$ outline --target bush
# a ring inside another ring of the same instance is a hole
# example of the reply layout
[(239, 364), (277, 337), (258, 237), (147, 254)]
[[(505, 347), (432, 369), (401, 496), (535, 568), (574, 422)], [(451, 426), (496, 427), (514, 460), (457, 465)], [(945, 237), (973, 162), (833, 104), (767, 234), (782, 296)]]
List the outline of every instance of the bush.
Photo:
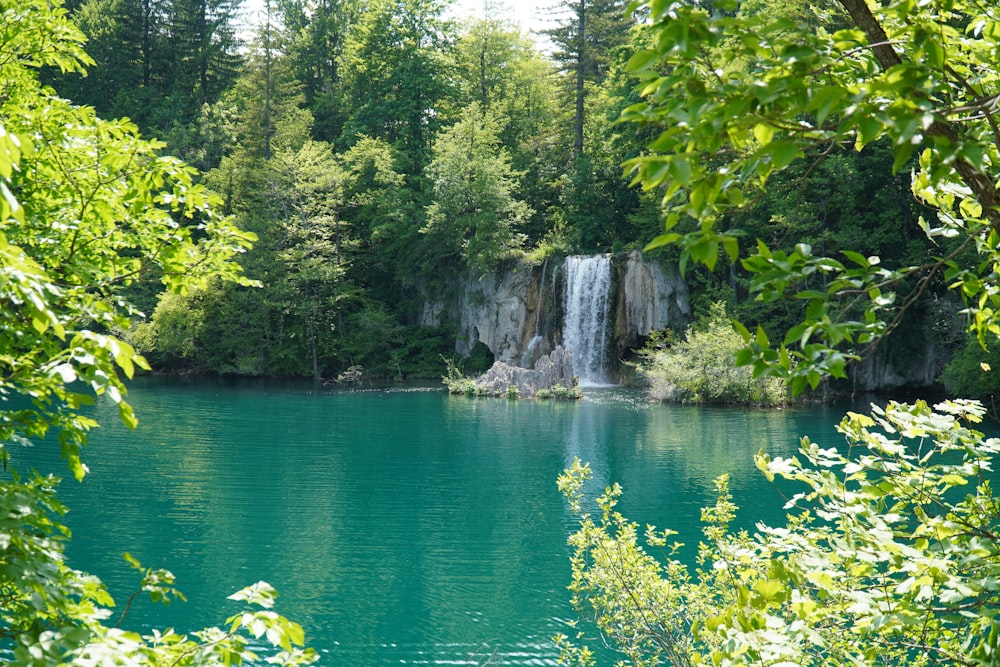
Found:
[(640, 354), (644, 361), (639, 364), (639, 370), (649, 383), (649, 393), (658, 400), (692, 403), (721, 403), (743, 405), (781, 405), (787, 401), (787, 389), (779, 378), (754, 378), (750, 367), (735, 367), (736, 354), (745, 344), (741, 336), (731, 325), (722, 302), (716, 302), (711, 308), (708, 315), (689, 329), (684, 340), (665, 347), (659, 347), (660, 338), (652, 338), (653, 344), (646, 347)]
[[(997, 665), (1000, 645), (1000, 509), (988, 479), (1000, 442), (968, 427), (986, 413), (980, 403), (950, 400), (931, 409), (926, 403), (872, 406), (872, 417), (849, 412), (838, 428), (849, 443), (845, 450), (823, 449), (803, 437), (799, 456), (788, 459), (757, 455), (756, 465), (767, 478), (802, 485), (785, 506), (790, 512), (784, 528), (758, 524), (756, 536), (728, 530), (736, 511), (724, 477), (717, 480), (718, 502), (702, 514), (705, 525), (694, 569), (677, 559), (673, 532), (646, 527), (644, 545), (638, 525), (614, 510), (622, 488), (611, 486), (598, 501), (600, 513), (584, 505), (581, 490), (591, 471), (578, 461), (560, 477), (559, 484), (581, 526), (569, 540), (574, 547), (572, 589), (577, 610), (595, 622), (605, 642), (622, 653), (626, 663), (637, 666), (752, 665)], [(576, 640), (560, 636), (564, 664), (593, 665), (593, 654)], [(650, 554), (651, 549), (666, 550), (662, 561)]]
[(561, 384), (557, 383), (550, 387), (541, 389), (535, 394), (536, 398), (549, 398), (567, 400), (574, 400), (582, 398), (582, 390), (577, 386), (569, 388), (565, 387)]
[(970, 338), (950, 361), (939, 379), (944, 385), (950, 395), (968, 396), (979, 399), (987, 399), (1000, 394), (1000, 344), (995, 343), (988, 349), (984, 349), (975, 338)]

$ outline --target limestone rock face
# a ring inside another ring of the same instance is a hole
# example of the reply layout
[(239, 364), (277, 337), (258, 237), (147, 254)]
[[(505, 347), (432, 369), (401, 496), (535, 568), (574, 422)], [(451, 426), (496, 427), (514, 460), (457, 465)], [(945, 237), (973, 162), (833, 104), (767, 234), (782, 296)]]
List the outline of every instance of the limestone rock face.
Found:
[(620, 357), (623, 352), (640, 346), (651, 331), (669, 327), (682, 328), (690, 321), (691, 313), (687, 285), (677, 272), (668, 273), (660, 263), (647, 260), (639, 250), (628, 252), (617, 265), (618, 284), (614, 324), (615, 350)]
[(478, 279), (468, 278), (465, 283), (459, 306), (459, 324), (464, 337), (456, 342), (456, 351), (465, 355), (479, 342), (485, 344), (498, 360), (514, 363), (519, 360), (533, 334), (539, 314), (539, 268), (520, 264), (502, 273), (490, 272)]
[(838, 388), (853, 392), (876, 392), (893, 390), (902, 388), (913, 389), (924, 389), (933, 387), (948, 361), (949, 355), (941, 346), (931, 341), (926, 341), (922, 349), (916, 350), (906, 347), (906, 355), (894, 354), (894, 347), (888, 341), (875, 349), (874, 353), (863, 358), (859, 363), (848, 366), (848, 379), (838, 384)]
[[(427, 295), (419, 321), (421, 325), (437, 326), (447, 322), (457, 323), (460, 329), (454, 348), (460, 354), (467, 354), (480, 342), (490, 349), (497, 361), (525, 369), (533, 369), (535, 362), (565, 343), (565, 272), (561, 261), (546, 260), (542, 265), (521, 262), (481, 276), (470, 274), (454, 286), (450, 295)], [(613, 279), (610, 290), (609, 329), (613, 334), (607, 344), (612, 357), (617, 359), (627, 350), (641, 344), (651, 330), (672, 327), (683, 329), (691, 321), (687, 287), (678, 274), (645, 257), (638, 251), (612, 256)]]
[(538, 359), (532, 369), (515, 366), (499, 360), (483, 375), (476, 380), (477, 385), (493, 395), (504, 395), (510, 386), (517, 387), (520, 396), (533, 396), (543, 389), (550, 389), (556, 385), (560, 385), (564, 388), (571, 389), (576, 385), (573, 370), (572, 352), (558, 345), (551, 353)]

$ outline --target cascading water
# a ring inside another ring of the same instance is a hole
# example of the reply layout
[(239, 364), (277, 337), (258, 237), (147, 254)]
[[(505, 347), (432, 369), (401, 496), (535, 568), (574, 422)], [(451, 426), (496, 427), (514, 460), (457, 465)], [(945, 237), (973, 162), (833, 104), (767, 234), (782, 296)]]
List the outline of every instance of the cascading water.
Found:
[(564, 308), (563, 344), (572, 350), (574, 370), (582, 386), (599, 386), (609, 384), (608, 373), (608, 340), (611, 273), (611, 255), (567, 256), (564, 264), (566, 284)]

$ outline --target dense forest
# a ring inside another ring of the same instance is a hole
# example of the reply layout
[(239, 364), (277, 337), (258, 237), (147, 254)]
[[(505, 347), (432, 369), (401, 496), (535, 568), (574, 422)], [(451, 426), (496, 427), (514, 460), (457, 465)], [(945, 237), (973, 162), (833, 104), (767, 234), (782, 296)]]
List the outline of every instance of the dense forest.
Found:
[[(438, 377), (442, 355), (453, 354), (454, 330), (415, 326), (421, 302), (429, 294), (440, 294), (460, 275), (491, 270), (513, 259), (541, 262), (546, 256), (645, 248), (663, 229), (665, 186), (642, 188), (623, 171), (623, 163), (642, 154), (659, 131), (653, 123), (619, 123), (622, 113), (639, 99), (632, 57), (656, 38), (642, 15), (627, 15), (624, 0), (566, 0), (555, 7), (558, 20), (545, 36), (548, 52), (501, 14), (462, 21), (451, 19), (447, 0), (272, 0), (249, 38), (242, 37), (236, 0), (83, 0), (69, 3), (70, 15), (89, 40), (85, 48), (95, 61), (85, 76), (48, 69), (43, 76), (62, 95), (106, 117), (126, 117), (198, 170), (240, 228), (257, 236), (254, 247), (239, 260), (257, 287), (220, 283), (196, 292), (160, 295), (153, 283), (136, 285), (131, 296), (147, 317), (128, 336), (156, 367), (170, 371), (335, 378), (349, 369), (373, 377)], [(897, 267), (922, 263), (934, 249), (918, 225), (924, 210), (911, 193), (908, 169), (895, 164), (893, 145), (875, 140), (862, 149), (832, 144), (820, 160), (798, 160), (740, 207), (726, 213), (724, 225), (780, 249), (803, 243), (824, 253), (846, 248)], [(687, 269), (696, 313), (706, 314), (717, 300), (748, 325), (783, 331), (794, 325), (796, 303), (761, 304), (749, 297), (750, 278), (740, 264), (722, 261)], [(901, 353), (927, 339), (953, 350), (965, 345), (964, 321), (951, 315), (959, 309), (934, 284), (906, 317), (919, 326), (901, 327), (894, 346)], [(817, 29), (831, 21), (805, 2), (741, 2), (740, 15), (776, 16)], [(658, 251), (672, 263), (688, 257), (670, 246)], [(972, 344), (965, 365), (976, 369), (983, 354)]]
[[(130, 428), (137, 425), (124, 384), (148, 364), (130, 341), (165, 369), (329, 377), (358, 364), (371, 374), (420, 374), (434, 349), (446, 349), (447, 331), (415, 330), (412, 304), (460, 275), (565, 253), (645, 246), (684, 267), (709, 324), (685, 342), (695, 346), (737, 314), (735, 360), (759, 378), (780, 378), (795, 391), (817, 386), (875, 344), (905, 350), (898, 337), (932, 337), (960, 348), (951, 376), (994, 377), (987, 351), (1000, 335), (1000, 16), (995, 3), (972, 0), (838, 0), (822, 7), (792, 1), (634, 2), (634, 20), (613, 3), (572, 2), (547, 58), (501, 20), (453, 26), (436, 0), (271, 5), (255, 41), (238, 43), (231, 4), (178, 0), (161, 4), (95, 0), (64, 11), (57, 0), (0, 0), (0, 465), (0, 654), (10, 664), (250, 664), (311, 664), (320, 655), (303, 647), (303, 628), (272, 611), (276, 591), (262, 581), (228, 597), (246, 606), (219, 627), (183, 635), (170, 630), (142, 636), (118, 627), (137, 596), (165, 602), (180, 597), (170, 573), (125, 556), (142, 580), (114, 623), (111, 595), (98, 579), (69, 566), (57, 479), (22, 466), (23, 447), (55, 446), (77, 481), (89, 472), (80, 454), (97, 422), (83, 408), (103, 396)], [(930, 404), (887, 402), (841, 421), (842, 449), (803, 437), (797, 456), (757, 454), (754, 464), (787, 497), (785, 525), (738, 530), (727, 475), (717, 478), (717, 503), (702, 512), (703, 535), (684, 536), (631, 521), (617, 510), (622, 488), (612, 482), (594, 504), (587, 499), (590, 467), (575, 460), (558, 482), (580, 529), (570, 537), (573, 604), (596, 624), (600, 640), (632, 665), (997, 665), (1000, 652), (1000, 505), (991, 490), (1000, 443), (973, 428), (988, 412), (979, 402), (960, 399)], [(596, 665), (583, 627), (558, 640), (564, 664)], [(677, 538), (698, 546), (694, 566), (682, 562)]]

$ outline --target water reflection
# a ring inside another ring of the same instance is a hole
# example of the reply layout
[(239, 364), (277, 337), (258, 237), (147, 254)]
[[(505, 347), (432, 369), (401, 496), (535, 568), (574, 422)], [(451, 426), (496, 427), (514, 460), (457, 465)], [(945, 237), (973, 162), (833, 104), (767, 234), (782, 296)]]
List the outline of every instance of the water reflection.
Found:
[[(841, 413), (822, 410), (756, 412), (649, 405), (640, 393), (618, 390), (589, 390), (581, 402), (453, 398), (440, 391), (314, 391), (312, 387), (144, 382), (131, 393), (142, 424), (136, 435), (116, 425), (112, 408), (100, 405), (98, 417), (108, 426), (95, 433), (85, 458), (93, 471), (83, 485), (68, 483), (64, 489), (74, 535), (70, 553), (73, 565), (101, 575), (118, 599), (126, 598), (138, 581), (119, 558), (127, 550), (148, 565), (172, 568), (191, 602), (164, 609), (143, 605), (129, 613), (137, 630), (170, 624), (186, 630), (220, 622), (237, 608), (224, 597), (242, 586), (264, 578), (280, 590), (279, 610), (305, 625), (310, 643), (328, 657), (324, 664), (365, 666), (394, 663), (479, 663), (485, 656), (504, 664), (555, 664), (554, 634), (567, 631), (569, 567), (566, 537), (575, 525), (555, 487), (556, 477), (576, 457), (590, 462), (595, 473), (591, 492), (618, 480), (626, 488), (621, 510), (637, 520), (696, 534), (700, 507), (713, 502), (712, 479), (731, 472), (736, 500), (756, 513), (780, 509), (780, 500), (752, 466), (752, 454), (762, 447), (774, 453), (790, 453), (803, 432), (818, 440), (837, 438), (831, 427)], [(35, 464), (62, 468), (40, 447)]]

